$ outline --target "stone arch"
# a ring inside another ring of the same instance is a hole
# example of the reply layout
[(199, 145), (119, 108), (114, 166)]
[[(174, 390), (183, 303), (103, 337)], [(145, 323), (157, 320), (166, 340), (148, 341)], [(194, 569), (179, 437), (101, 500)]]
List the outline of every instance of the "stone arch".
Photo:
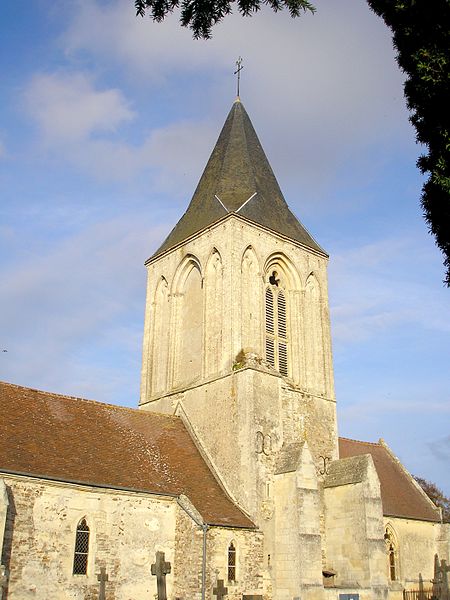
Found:
[(223, 264), (221, 255), (217, 248), (213, 248), (206, 265), (205, 274), (205, 334), (204, 338), (205, 358), (205, 371), (208, 376), (220, 372), (222, 364), (223, 348)]
[(274, 252), (266, 260), (264, 266), (264, 272), (265, 276), (270, 275), (273, 270), (278, 271), (279, 275), (282, 275), (284, 280), (284, 288), (287, 290), (300, 290), (302, 286), (300, 275), (292, 260), (285, 254), (280, 252)]
[(241, 263), (241, 300), (240, 304), (241, 308), (241, 346), (245, 352), (254, 352), (261, 356), (262, 337), (261, 339), (261, 327), (263, 307), (262, 302), (262, 283), (260, 263), (259, 259), (253, 247), (249, 245), (242, 254)]
[(311, 278), (313, 278), (320, 294), (321, 297), (322, 295), (322, 287), (319, 279), (315, 271), (313, 270), (311, 271), (310, 271), (305, 281), (305, 288), (306, 286), (306, 285)]
[(171, 328), (173, 353), (173, 373), (172, 382), (175, 387), (184, 386), (200, 378), (202, 374), (203, 354), (204, 309), (203, 304), (204, 299), (203, 280), (200, 261), (193, 255), (187, 255), (180, 264), (175, 275), (172, 289), (174, 303), (172, 324)]
[(307, 383), (308, 388), (316, 393), (324, 393), (325, 389), (325, 355), (323, 326), (322, 303), (321, 287), (317, 278), (312, 271), (306, 280), (304, 302), (305, 300), (304, 313), (304, 320), (306, 365)]
[(167, 372), (169, 349), (169, 337), (170, 309), (169, 286), (165, 277), (161, 276), (156, 286), (153, 303), (153, 327), (152, 331), (151, 364), (151, 383), (150, 387), (152, 395), (165, 391), (167, 386)]
[(187, 254), (183, 259), (178, 266), (176, 270), (172, 285), (171, 293), (175, 295), (184, 293), (184, 290), (186, 281), (192, 269), (196, 267), (202, 279), (202, 269), (200, 261), (196, 256), (192, 254)]

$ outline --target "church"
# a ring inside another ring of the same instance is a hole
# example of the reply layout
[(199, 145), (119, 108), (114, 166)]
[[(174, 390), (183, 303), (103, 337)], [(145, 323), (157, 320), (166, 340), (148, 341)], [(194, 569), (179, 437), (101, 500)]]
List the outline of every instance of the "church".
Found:
[(143, 344), (141, 395), (138, 408), (131, 409), (1, 382), (0, 461), (0, 599), (5, 600), (419, 600), (448, 599), (449, 527), (436, 507), (382, 440), (376, 443), (338, 438), (327, 286), (327, 254), (289, 209), (244, 106), (238, 97), (234, 102), (186, 212), (156, 252), (145, 263), (148, 275)]

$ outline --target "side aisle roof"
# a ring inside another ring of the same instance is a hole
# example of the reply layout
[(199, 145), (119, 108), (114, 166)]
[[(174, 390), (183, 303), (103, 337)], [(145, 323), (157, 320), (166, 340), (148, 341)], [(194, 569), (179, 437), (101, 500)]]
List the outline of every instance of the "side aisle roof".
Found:
[(66, 482), (155, 493), (187, 496), (199, 512), (206, 523), (213, 525), (253, 528), (254, 524), (228, 497), (203, 459), (179, 417), (155, 413), (45, 392), (0, 382), (0, 470)]
[(372, 456), (381, 486), (381, 495), (384, 515), (389, 516), (437, 522), (441, 520), (439, 510), (419, 487), (411, 476), (395, 457), (389, 449), (383, 442), (375, 443), (365, 442), (343, 438), (339, 438), (339, 458), (347, 458), (364, 454), (368, 454)]

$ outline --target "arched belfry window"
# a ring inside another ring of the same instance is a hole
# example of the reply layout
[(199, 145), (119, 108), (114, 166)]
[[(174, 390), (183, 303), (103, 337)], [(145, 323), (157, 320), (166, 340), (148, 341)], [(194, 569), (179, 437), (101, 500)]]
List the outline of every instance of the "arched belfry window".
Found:
[(384, 539), (386, 544), (386, 548), (388, 560), (388, 565), (389, 579), (392, 581), (396, 581), (399, 575), (398, 572), (398, 558), (397, 545), (395, 540), (395, 536), (388, 526), (385, 531)]
[(81, 575), (85, 575), (87, 571), (89, 548), (89, 541), (90, 531), (85, 518), (84, 518), (78, 523), (76, 531), (75, 544), (73, 568), (73, 574)]
[(231, 542), (228, 547), (228, 561), (227, 559), (228, 567), (228, 581), (232, 582), (236, 581), (236, 549), (233, 542)]
[(279, 371), (283, 375), (288, 376), (288, 342), (287, 319), (287, 310), (286, 295), (281, 281), (276, 271), (273, 271), (268, 278), (268, 284), (265, 290), (265, 345), (266, 361)]

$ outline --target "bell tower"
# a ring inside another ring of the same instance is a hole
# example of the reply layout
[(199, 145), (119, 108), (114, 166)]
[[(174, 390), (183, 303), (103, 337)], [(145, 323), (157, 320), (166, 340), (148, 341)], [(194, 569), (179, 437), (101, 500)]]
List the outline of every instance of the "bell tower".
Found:
[(187, 210), (160, 248), (146, 262), (148, 277), (140, 408), (179, 415), (230, 496), (248, 513), (263, 533), (267, 568), (263, 575), (267, 589), (284, 590), (277, 600), (301, 596), (313, 600), (323, 599), (322, 571), (326, 560), (322, 482), (329, 462), (338, 456), (326, 271), (328, 257), (288, 207), (246, 111), (238, 98), (233, 104)]
[(161, 246), (146, 263), (148, 278), (140, 405), (142, 409), (181, 414), (233, 497), (257, 520), (283, 449), (306, 442), (317, 468), (338, 455), (326, 274), (328, 256), (289, 209), (243, 104), (237, 98), (232, 107), (186, 212)]

